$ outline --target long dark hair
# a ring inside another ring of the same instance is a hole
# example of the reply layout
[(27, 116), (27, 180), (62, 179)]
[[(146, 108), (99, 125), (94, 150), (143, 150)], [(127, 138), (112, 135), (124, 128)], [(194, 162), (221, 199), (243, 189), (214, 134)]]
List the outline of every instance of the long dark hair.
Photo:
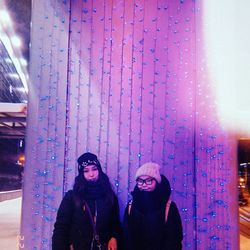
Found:
[[(86, 198), (86, 186), (88, 181), (84, 178), (82, 171), (75, 179), (74, 185), (73, 187), (73, 191), (76, 201), (76, 203), (81, 205), (84, 201)], [(104, 197), (109, 203), (110, 201), (112, 206), (114, 203), (115, 194), (112, 188), (111, 184), (107, 175), (103, 172), (99, 170), (99, 176), (97, 182), (96, 180), (97, 185), (99, 185), (101, 186)]]

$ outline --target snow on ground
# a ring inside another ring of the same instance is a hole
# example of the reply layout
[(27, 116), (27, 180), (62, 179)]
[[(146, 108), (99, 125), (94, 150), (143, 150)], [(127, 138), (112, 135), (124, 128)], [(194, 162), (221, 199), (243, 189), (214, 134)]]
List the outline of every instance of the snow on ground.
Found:
[(17, 199), (8, 200), (0, 202), (0, 227), (1, 231), (0, 238), (0, 249), (3, 250), (17, 250), (18, 248), (18, 241), (17, 239), (19, 235), (21, 210), (21, 198), (17, 198)]

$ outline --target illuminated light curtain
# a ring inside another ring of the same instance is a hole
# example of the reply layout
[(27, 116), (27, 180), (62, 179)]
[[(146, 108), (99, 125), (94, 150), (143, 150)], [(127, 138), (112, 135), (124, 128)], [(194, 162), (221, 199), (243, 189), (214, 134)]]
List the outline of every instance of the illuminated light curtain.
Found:
[(196, 7), (199, 13), (196, 17), (196, 68), (195, 123), (195, 184), (194, 188), (196, 201), (195, 205), (196, 227), (196, 236), (197, 248), (203, 249), (204, 242), (207, 249), (239, 249), (238, 212), (238, 189), (237, 180), (238, 172), (236, 150), (236, 143), (234, 135), (231, 135), (219, 122), (216, 95), (216, 81), (209, 72), (209, 65), (207, 65), (207, 59), (206, 54), (210, 52), (206, 50), (206, 40), (204, 39), (205, 27), (202, 4), (200, 2)]
[(218, 122), (213, 90), (216, 86), (211, 83), (206, 68), (202, 28), (202, 2), (188, 1), (130, 1), (75, 1), (71, 1), (33, 1), (32, 20), (31, 61), (30, 65), (31, 81), (29, 100), (26, 159), (21, 236), (24, 236), (25, 249), (49, 249), (51, 245), (51, 236), (58, 206), (64, 193), (72, 187), (77, 171), (76, 159), (82, 153), (88, 151), (97, 154), (117, 193), (122, 212), (134, 186), (134, 175), (137, 168), (147, 161), (154, 161), (162, 165), (162, 172), (169, 178), (172, 188), (172, 198), (177, 202), (183, 222), (184, 232), (183, 249), (238, 249), (236, 191), (236, 157), (234, 141), (228, 132), (222, 128)]

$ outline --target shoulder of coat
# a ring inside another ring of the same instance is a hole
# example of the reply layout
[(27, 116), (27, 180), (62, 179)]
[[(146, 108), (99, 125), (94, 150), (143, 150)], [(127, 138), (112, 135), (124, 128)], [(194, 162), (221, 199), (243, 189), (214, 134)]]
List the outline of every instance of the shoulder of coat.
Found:
[(73, 197), (73, 190), (70, 190), (64, 193), (64, 197), (66, 197), (68, 199)]

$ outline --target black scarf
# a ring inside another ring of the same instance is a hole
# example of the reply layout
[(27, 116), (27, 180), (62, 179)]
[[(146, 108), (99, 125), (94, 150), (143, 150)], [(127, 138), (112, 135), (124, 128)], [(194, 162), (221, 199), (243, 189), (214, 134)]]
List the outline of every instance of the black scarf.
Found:
[(151, 191), (140, 191), (138, 187), (136, 185), (134, 191), (131, 193), (133, 197), (133, 206), (138, 210), (143, 213), (147, 213), (151, 212), (155, 210), (159, 210), (161, 207), (165, 206), (167, 201), (168, 201), (171, 191), (169, 182), (166, 178), (166, 177), (162, 175), (162, 179), (161, 183), (156, 186), (155, 190)]
[(104, 183), (100, 181), (100, 179), (96, 180), (98, 181), (86, 181), (85, 184), (85, 199), (88, 200), (96, 200), (101, 198), (105, 196), (105, 188)]

